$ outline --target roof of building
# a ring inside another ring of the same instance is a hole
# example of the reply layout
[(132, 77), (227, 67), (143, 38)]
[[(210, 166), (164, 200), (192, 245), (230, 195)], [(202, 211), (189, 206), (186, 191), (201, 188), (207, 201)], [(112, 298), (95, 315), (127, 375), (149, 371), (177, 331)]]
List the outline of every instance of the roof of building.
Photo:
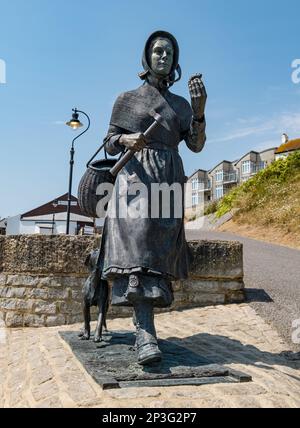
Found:
[(290, 151), (299, 150), (300, 148), (300, 138), (292, 140), (291, 140), (281, 145), (275, 152), (277, 154)]
[(267, 149), (263, 149), (265, 150), (259, 152), (260, 154), (268, 151), (274, 150), (274, 151), (278, 149), (278, 146), (274, 147), (272, 147)]
[(207, 173), (209, 171), (202, 169), (198, 169), (192, 173), (188, 178), (189, 179), (194, 176), (194, 175), (200, 171)]
[(223, 163), (227, 163), (232, 164), (232, 162), (227, 160), (224, 160), (218, 163), (218, 164), (208, 171), (208, 173), (209, 173), (215, 169)]
[[(260, 154), (269, 151), (274, 150), (277, 154), (277, 151), (275, 151), (276, 149), (280, 150), (276, 147), (270, 147), (272, 148), (265, 149), (259, 152), (252, 150), (245, 154), (240, 158), (232, 161), (224, 160), (219, 163), (208, 171), (203, 169), (199, 169), (193, 172), (188, 178), (189, 181), (197, 172), (202, 171), (208, 173), (210, 173), (219, 166), (223, 163), (228, 163), (234, 165), (235, 165), (239, 162), (245, 157), (251, 153)], [(298, 140), (293, 140), (295, 141), (299, 141), (300, 144), (300, 139)]]
[(249, 152), (244, 155), (239, 159), (235, 161), (233, 161), (234, 166), (235, 165), (240, 162), (243, 158), (247, 156), (251, 153), (259, 154), (269, 151), (274, 150), (274, 152), (277, 148), (278, 147), (273, 147), (271, 148), (265, 149), (262, 151), (258, 152), (254, 150), (249, 151)]
[[(21, 215), (21, 219), (29, 217), (33, 217), (50, 214), (56, 213), (62, 213), (67, 211), (67, 206), (68, 194), (66, 193), (48, 202)], [(71, 196), (71, 212), (75, 214), (82, 215), (83, 214), (78, 204), (78, 200), (75, 196)], [(55, 208), (53, 205), (56, 201), (57, 205)]]
[(235, 165), (240, 162), (240, 161), (251, 153), (259, 154), (259, 152), (252, 150), (248, 152), (241, 157), (241, 158), (236, 161), (234, 161), (234, 165)]

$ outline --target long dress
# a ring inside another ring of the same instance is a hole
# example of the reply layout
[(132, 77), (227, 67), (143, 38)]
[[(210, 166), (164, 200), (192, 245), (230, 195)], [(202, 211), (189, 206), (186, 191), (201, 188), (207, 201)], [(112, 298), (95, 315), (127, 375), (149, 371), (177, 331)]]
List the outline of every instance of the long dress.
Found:
[[(107, 153), (116, 154), (125, 149), (118, 143), (119, 135), (145, 131), (154, 120), (149, 111), (153, 110), (164, 118), (164, 125), (159, 125), (147, 140), (147, 146), (135, 154), (118, 174), (114, 188), (114, 194), (109, 203), (103, 231), (103, 238), (101, 247), (102, 279), (121, 279), (113, 289), (113, 304), (114, 294), (118, 295), (115, 304), (126, 304), (126, 299), (120, 299), (126, 286), (124, 279), (133, 273), (137, 273), (170, 281), (187, 278), (191, 259), (184, 232), (184, 186), (186, 179), (182, 161), (178, 151), (178, 145), (184, 139), (191, 138), (187, 143), (193, 151), (191, 133), (192, 111), (190, 105), (185, 99), (166, 90), (162, 92), (146, 82), (137, 89), (120, 95), (115, 103), (106, 140)], [(178, 193), (171, 193), (171, 211), (164, 219), (161, 202), (154, 216), (152, 211), (154, 204), (151, 187), (165, 183), (169, 186), (175, 185)], [(139, 187), (142, 183), (149, 193), (139, 198), (139, 203), (145, 202), (148, 215), (136, 216), (127, 215), (122, 217), (119, 212), (121, 201), (127, 207), (129, 212), (136, 209), (136, 197), (125, 193), (131, 185)], [(194, 127), (197, 131), (195, 151), (199, 151), (199, 144), (205, 144), (205, 123)], [(149, 295), (153, 288), (149, 279)], [(166, 282), (160, 281), (164, 290)]]

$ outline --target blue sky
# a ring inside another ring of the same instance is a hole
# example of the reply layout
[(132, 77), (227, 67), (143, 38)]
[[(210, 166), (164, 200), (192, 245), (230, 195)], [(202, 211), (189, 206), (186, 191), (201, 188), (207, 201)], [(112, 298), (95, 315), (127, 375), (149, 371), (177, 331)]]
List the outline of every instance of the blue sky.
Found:
[(0, 217), (22, 213), (67, 192), (70, 143), (75, 134), (62, 123), (69, 119), (72, 107), (76, 106), (90, 114), (91, 130), (76, 142), (73, 194), (76, 194), (78, 182), (85, 170), (85, 163), (101, 142), (106, 133), (113, 103), (118, 93), (137, 87), (141, 82), (137, 76), (141, 69), (141, 56), (145, 40), (150, 33), (158, 29), (170, 31), (178, 40), (180, 48), (180, 63), (183, 70), (182, 80), (172, 87), (172, 91), (188, 98), (187, 81), (190, 75), (200, 71), (203, 75), (208, 94), (207, 113), (207, 144), (200, 154), (191, 153), (182, 142), (180, 150), (188, 176), (197, 168), (209, 169), (223, 159), (234, 160), (251, 149), (258, 150), (279, 145), (281, 133), (286, 132), (291, 138), (300, 136), (300, 84), (292, 84), (292, 60), (300, 58), (299, 31), (300, 4), (298, 0), (213, 0), (187, 0), (179, 2), (169, 1), (105, 0), (0, 0), (0, 58), (6, 62), (6, 84), (0, 84)]

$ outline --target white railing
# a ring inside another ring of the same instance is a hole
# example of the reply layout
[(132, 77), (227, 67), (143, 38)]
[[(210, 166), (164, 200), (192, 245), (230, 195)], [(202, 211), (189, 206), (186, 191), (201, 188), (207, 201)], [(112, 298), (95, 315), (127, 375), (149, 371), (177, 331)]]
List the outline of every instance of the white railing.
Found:
[(226, 183), (233, 182), (237, 182), (237, 173), (236, 172), (232, 173), (224, 174), (223, 178), (223, 182), (225, 183), (228, 182)]
[(201, 191), (206, 191), (211, 189), (211, 182), (209, 181), (199, 181), (198, 185), (199, 183), (198, 190)]

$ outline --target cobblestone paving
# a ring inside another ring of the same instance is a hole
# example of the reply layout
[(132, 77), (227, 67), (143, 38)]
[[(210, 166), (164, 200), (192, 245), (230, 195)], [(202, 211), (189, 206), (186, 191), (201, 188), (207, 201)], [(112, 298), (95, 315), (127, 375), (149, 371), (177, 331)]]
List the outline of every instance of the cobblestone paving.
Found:
[[(79, 330), (79, 325), (33, 329), (34, 328), (8, 329), (0, 326), (0, 407), (169, 407), (300, 407), (300, 360), (293, 360), (293, 356), (286, 345), (274, 330), (246, 304), (202, 308), (156, 315), (157, 332), (161, 338), (177, 337), (184, 338), (187, 346), (217, 362), (248, 373), (253, 376), (253, 382), (241, 384), (217, 384), (213, 385), (142, 388), (133, 388), (103, 391), (87, 373), (74, 356), (67, 344), (58, 335), (58, 330)], [(131, 319), (116, 319), (109, 321), (109, 329), (113, 330), (132, 329)]]

